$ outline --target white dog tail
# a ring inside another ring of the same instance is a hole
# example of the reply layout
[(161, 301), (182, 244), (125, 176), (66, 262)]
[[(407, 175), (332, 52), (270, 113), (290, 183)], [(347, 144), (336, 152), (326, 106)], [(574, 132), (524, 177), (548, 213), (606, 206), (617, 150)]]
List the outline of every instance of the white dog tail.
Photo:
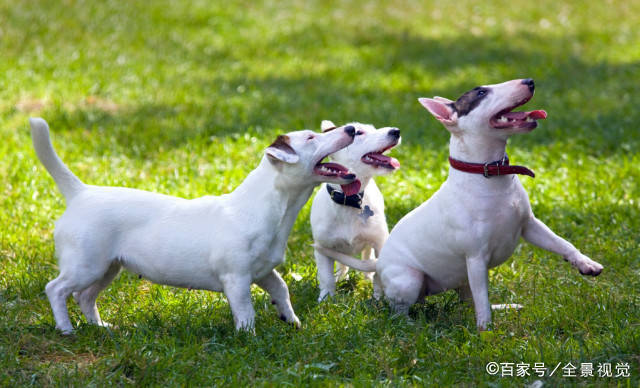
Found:
[(30, 118), (29, 121), (31, 128), (32, 139), (34, 148), (39, 159), (53, 178), (59, 189), (67, 201), (74, 197), (78, 192), (83, 190), (86, 186), (69, 169), (60, 159), (53, 148), (49, 134), (49, 127), (45, 120), (41, 118)]
[(367, 272), (375, 272), (376, 268), (377, 259), (361, 260), (331, 249), (325, 248), (315, 244), (313, 246), (316, 250), (322, 254), (335, 260), (349, 267), (360, 271)]

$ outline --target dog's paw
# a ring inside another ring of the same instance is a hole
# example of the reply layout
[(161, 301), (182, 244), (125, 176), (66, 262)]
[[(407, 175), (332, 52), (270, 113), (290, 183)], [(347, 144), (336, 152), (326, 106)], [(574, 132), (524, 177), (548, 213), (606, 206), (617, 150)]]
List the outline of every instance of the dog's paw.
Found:
[(301, 323), (297, 316), (294, 315), (292, 324), (295, 328), (297, 330), (301, 329)]
[(334, 296), (335, 292), (332, 292), (328, 290), (321, 289), (318, 299), (318, 303), (325, 301), (330, 297)]
[(598, 276), (603, 270), (603, 266), (584, 255), (578, 252), (577, 257), (570, 258), (569, 261), (579, 270), (582, 275)]
[(296, 329), (300, 329), (301, 327), (301, 323), (297, 316), (294, 314), (291, 318), (287, 318), (284, 314), (281, 314), (279, 318), (283, 321), (290, 324), (296, 328)]
[(115, 326), (109, 323), (104, 321), (100, 321), (99, 323), (96, 323), (97, 326), (111, 329), (117, 328)]
[(58, 329), (63, 336), (70, 336), (74, 334), (75, 334), (75, 332), (73, 328), (69, 328), (61, 329), (63, 328), (58, 328)]
[(243, 325), (236, 325), (235, 329), (237, 333), (241, 334), (244, 333), (255, 336), (256, 334), (254, 324), (253, 326), (253, 322), (250, 326), (249, 324)]

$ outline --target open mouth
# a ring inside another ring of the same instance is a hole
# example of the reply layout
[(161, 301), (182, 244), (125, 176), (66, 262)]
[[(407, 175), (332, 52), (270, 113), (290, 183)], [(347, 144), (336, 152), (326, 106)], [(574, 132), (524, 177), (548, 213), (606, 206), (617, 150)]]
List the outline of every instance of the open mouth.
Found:
[(329, 162), (324, 163), (318, 162), (314, 168), (314, 173), (321, 176), (330, 177), (347, 180), (354, 180), (350, 183), (341, 185), (342, 190), (347, 196), (357, 194), (361, 186), (361, 182), (357, 179), (355, 174), (349, 172), (347, 168), (337, 163)]
[(490, 120), (490, 124), (493, 128), (502, 129), (533, 129), (537, 127), (537, 123), (536, 120), (547, 118), (547, 111), (540, 110), (513, 112), (512, 110), (527, 103), (531, 97), (528, 97), (515, 105), (501, 111), (495, 115)]
[(347, 180), (355, 178), (355, 174), (350, 173), (346, 167), (341, 165), (337, 163), (330, 162), (322, 163), (320, 160), (315, 166), (313, 170), (315, 174), (328, 177), (342, 178)]
[(394, 170), (400, 167), (400, 162), (396, 159), (383, 154), (385, 152), (397, 145), (397, 141), (392, 144), (384, 149), (368, 153), (362, 156), (361, 160), (363, 163), (371, 165), (377, 168), (380, 167), (389, 169)]

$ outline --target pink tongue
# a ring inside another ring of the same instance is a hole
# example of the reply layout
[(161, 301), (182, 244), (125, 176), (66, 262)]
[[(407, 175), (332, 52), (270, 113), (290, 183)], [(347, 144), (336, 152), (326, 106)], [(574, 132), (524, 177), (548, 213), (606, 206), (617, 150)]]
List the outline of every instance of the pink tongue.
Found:
[(508, 112), (501, 115), (507, 118), (514, 120), (524, 120), (528, 117), (532, 119), (545, 119), (547, 116), (546, 111), (542, 110), (536, 110), (528, 112), (521, 111), (515, 112)]
[(377, 154), (373, 153), (374, 154), (368, 154), (371, 158), (376, 160), (380, 162), (382, 164), (387, 164), (393, 167), (394, 168), (399, 168), (400, 164), (398, 160), (389, 156), (381, 154)]
[(546, 119), (547, 115), (546, 111), (542, 110), (533, 110), (535, 111), (528, 112), (528, 117), (530, 117), (533, 119)]
[(354, 195), (359, 193), (361, 185), (361, 182), (357, 179), (355, 179), (352, 183), (343, 185), (341, 185), (342, 191), (348, 196)]
[(522, 120), (526, 119), (527, 115), (527, 112), (519, 111), (517, 112), (511, 112), (505, 113), (501, 116), (514, 120)]

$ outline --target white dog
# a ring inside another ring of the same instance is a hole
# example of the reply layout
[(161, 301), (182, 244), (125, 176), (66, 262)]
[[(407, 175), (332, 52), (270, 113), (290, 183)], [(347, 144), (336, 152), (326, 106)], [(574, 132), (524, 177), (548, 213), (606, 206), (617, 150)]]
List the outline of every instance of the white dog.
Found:
[[(389, 234), (384, 212), (384, 202), (382, 194), (373, 180), (374, 176), (387, 174), (399, 168), (399, 161), (382, 153), (400, 144), (400, 130), (388, 127), (377, 129), (371, 125), (356, 123), (349, 123), (357, 129), (354, 142), (349, 146), (333, 154), (331, 160), (343, 165), (356, 175), (356, 180), (349, 184), (338, 187), (329, 183), (322, 186), (314, 198), (310, 214), (312, 232), (315, 245), (328, 248), (350, 255), (362, 254), (362, 259), (372, 259), (378, 255)], [(348, 272), (348, 268), (339, 263), (338, 277), (333, 275), (334, 259), (321, 253), (316, 249), (314, 253), (317, 266), (317, 276), (320, 288), (319, 302), (327, 296), (335, 294), (336, 280)], [(332, 122), (324, 120), (321, 129), (326, 132), (337, 128)], [(381, 292), (379, 286), (374, 281), (374, 296), (379, 296)]]
[(122, 267), (160, 284), (224, 292), (229, 302), (237, 329), (253, 330), (255, 315), (251, 300), (250, 286), (254, 282), (269, 293), (283, 320), (299, 327), (300, 323), (292, 308), (287, 286), (274, 268), (283, 262), (287, 239), (298, 212), (307, 201), (316, 185), (322, 182), (348, 184), (356, 177), (345, 168), (335, 163), (321, 163), (322, 159), (352, 143), (355, 133), (353, 126), (342, 127), (326, 134), (318, 134), (308, 130), (293, 132), (280, 137), (267, 148), (260, 163), (233, 193), (218, 197), (210, 196), (189, 200), (129, 188), (92, 186), (83, 184), (59, 159), (52, 147), (47, 123), (40, 118), (30, 119), (34, 147), (40, 160), (54, 179), (67, 202), (67, 210), (57, 222), (54, 235), (59, 262), (60, 275), (46, 285), (46, 290), (58, 328), (65, 334), (73, 331), (65, 302), (72, 292), (88, 321), (104, 326), (96, 306), (96, 297), (114, 278)]
[[(475, 308), (478, 328), (484, 330), (491, 321), (491, 307), (488, 297), (488, 269), (503, 263), (511, 256), (521, 237), (539, 247), (560, 254), (583, 274), (597, 276), (604, 267), (578, 251), (573, 245), (556, 235), (532, 213), (527, 194), (515, 174), (534, 175), (526, 167), (510, 165), (505, 153), (506, 141), (512, 134), (529, 132), (538, 126), (536, 120), (546, 118), (546, 112), (539, 110), (528, 112), (511, 112), (528, 101), (534, 94), (534, 82), (530, 78), (474, 88), (454, 102), (440, 97), (419, 99), (421, 103), (451, 132), (449, 177), (437, 192), (427, 201), (407, 215), (395, 226), (381, 252), (375, 268), (380, 277), (385, 295), (398, 312), (406, 313), (411, 305), (421, 297), (457, 288), (463, 298), (472, 297)], [(346, 264), (360, 264), (360, 270), (371, 270), (373, 261), (363, 262), (341, 255), (337, 260), (345, 259)]]

